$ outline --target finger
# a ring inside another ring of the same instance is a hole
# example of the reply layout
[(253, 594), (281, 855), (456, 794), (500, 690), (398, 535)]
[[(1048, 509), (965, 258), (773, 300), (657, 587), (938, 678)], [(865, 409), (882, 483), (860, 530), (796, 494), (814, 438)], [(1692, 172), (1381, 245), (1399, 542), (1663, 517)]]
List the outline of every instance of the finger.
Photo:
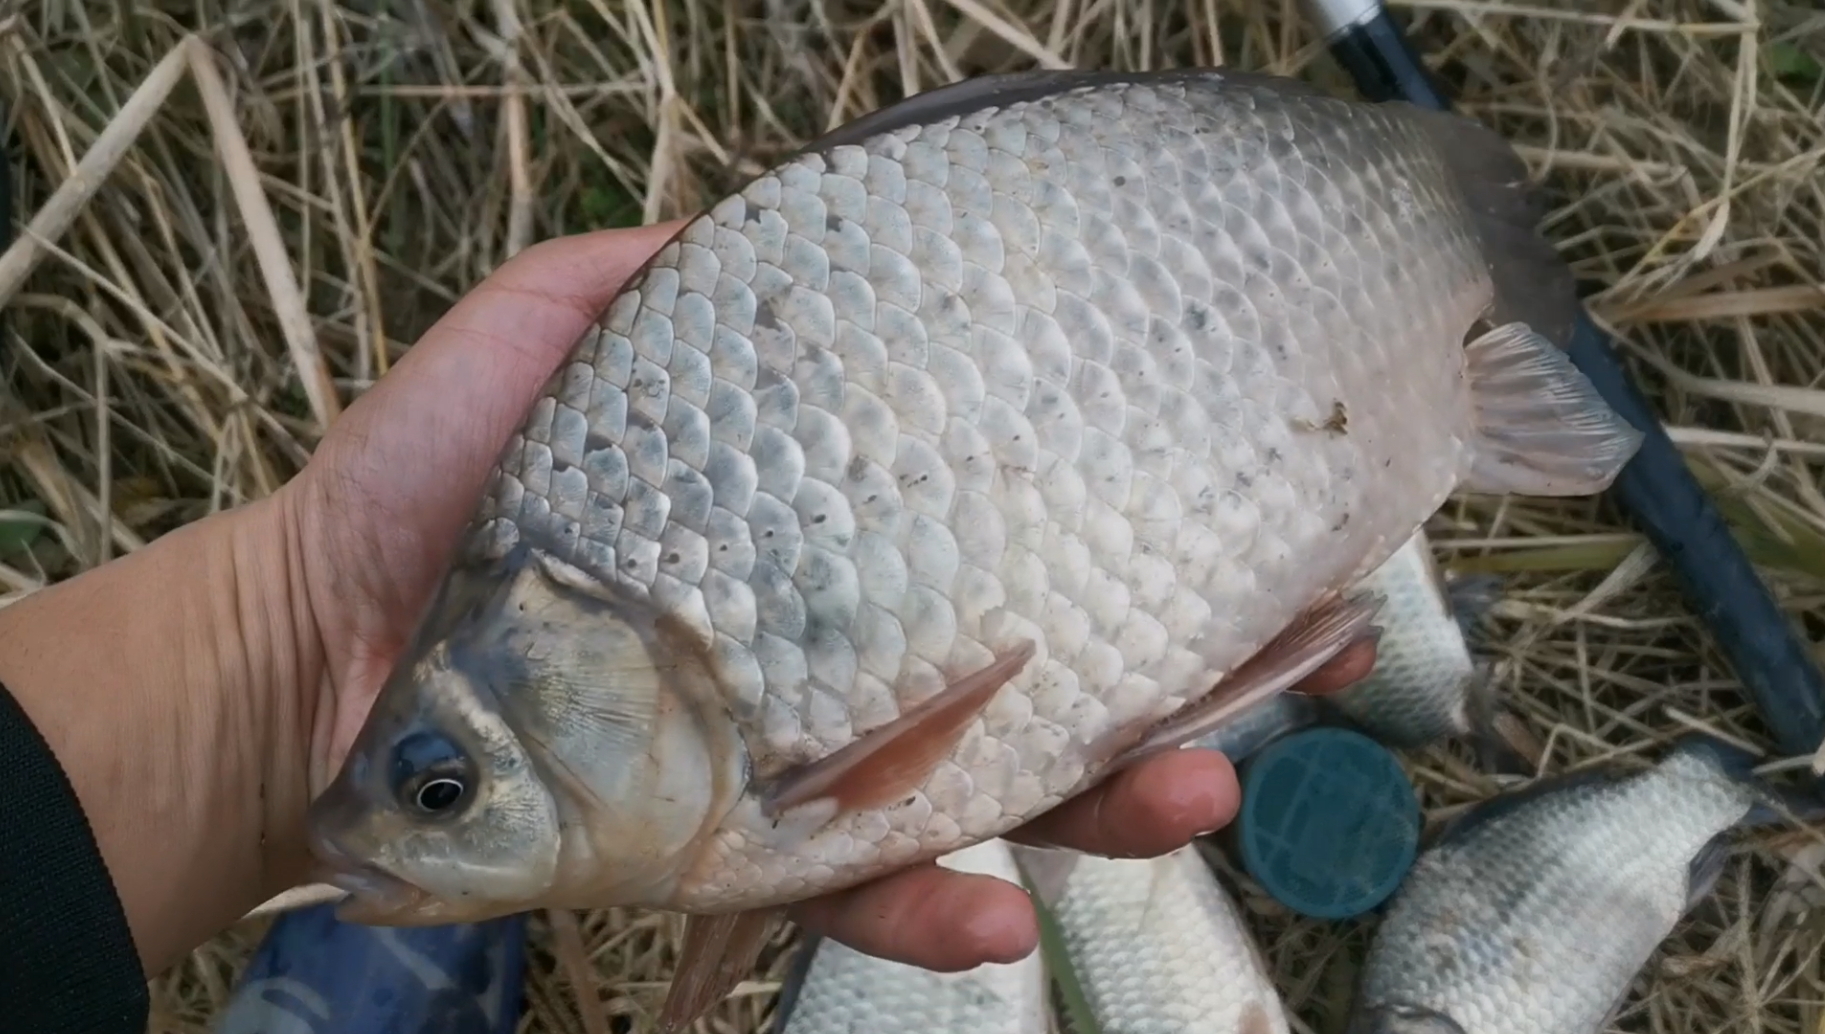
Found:
[(1110, 857), (1156, 857), (1178, 849), (1196, 837), (1228, 825), (1239, 808), (1240, 793), (1234, 768), (1221, 752), (1187, 749), (1171, 751), (1141, 760), (1094, 789), (1059, 806), (1008, 835), (1009, 840), (1039, 846), (1059, 847)]
[(1025, 957), (1038, 946), (1038, 926), (1032, 904), (1023, 888), (990, 876), (959, 872), (928, 863), (834, 894), (799, 903), (791, 910), (791, 918), (806, 930), (830, 937), (866, 954), (938, 972), (964, 971), (986, 962), (1009, 963)]
[(1334, 694), (1367, 677), (1371, 672), (1377, 658), (1378, 636), (1357, 640), (1320, 668), (1292, 687), (1292, 691), (1307, 695), (1318, 696)]

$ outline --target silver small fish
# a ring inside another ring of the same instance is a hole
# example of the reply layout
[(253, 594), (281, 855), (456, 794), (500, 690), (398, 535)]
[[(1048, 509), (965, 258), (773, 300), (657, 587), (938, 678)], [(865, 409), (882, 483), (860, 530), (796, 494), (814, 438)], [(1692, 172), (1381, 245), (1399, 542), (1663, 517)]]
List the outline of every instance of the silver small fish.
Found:
[(1125, 859), (1015, 847), (1016, 854), (1058, 925), (1067, 962), (1098, 1030), (1114, 1034), (1285, 1034), (1289, 1028), (1283, 1003), (1265, 960), (1241, 910), (1194, 843), (1154, 859)]
[(1515, 771), (1518, 755), (1501, 740), (1494, 727), (1500, 707), (1488, 662), (1475, 657), (1469, 646), (1470, 630), (1499, 598), (1499, 582), (1477, 575), (1447, 583), (1436, 564), (1427, 535), (1420, 530), (1358, 585), (1384, 598), (1375, 620), (1381, 630), (1373, 669), (1366, 678), (1320, 700), (1296, 694), (1279, 694), (1194, 744), (1201, 748), (1218, 750), (1238, 761), (1280, 736), (1313, 725), (1351, 724), (1389, 747), (1412, 749), (1459, 737), (1472, 742), (1489, 768)]
[[(1688, 909), (1710, 892), (1723, 868), (1735, 830), (1783, 821), (1770, 804), (1780, 796), (1753, 776), (1753, 757), (1710, 737), (1693, 736), (1681, 741), (1652, 769), (1625, 775), (1595, 769), (1541, 780), (1524, 789), (1492, 798), (1463, 814), (1418, 858), (1379, 926), (1361, 979), (1347, 1034), (1593, 1034), (1608, 1025), (1642, 967)], [(1825, 814), (1817, 803), (1796, 798), (1783, 799), (1809, 821)]]
[[(1046, 1034), (1050, 1030), (1049, 983), (1040, 952), (1009, 964), (988, 963), (964, 972), (939, 973), (866, 955), (838, 942), (816, 937), (807, 940), (782, 987), (773, 1030), (777, 1034)], [(996, 838), (940, 858), (936, 863), (950, 869), (991, 876), (1019, 885), (1022, 878), (1006, 843)]]
[[(1384, 632), (1378, 640), (1375, 665), (1370, 675), (1327, 700), (1368, 734), (1391, 746), (1413, 749), (1454, 737), (1491, 738), (1496, 701), (1488, 664), (1471, 655), (1465, 627), (1474, 622), (1487, 605), (1481, 595), (1459, 597), (1442, 577), (1424, 531), (1417, 532), (1393, 556), (1364, 579), (1361, 587), (1381, 594), (1386, 601), (1377, 616)], [(1481, 591), (1482, 582), (1469, 583)]]
[(916, 96), (829, 134), (686, 223), (615, 298), (562, 364), (505, 449), (449, 570), (333, 783), (312, 805), (311, 838), (352, 920), (394, 924), (460, 922), (539, 907), (649, 907), (693, 916), (662, 1025), (681, 1024), (726, 992), (783, 908), (1009, 833), (1150, 752), (1177, 748), (1296, 683), (1366, 634), (1378, 601), (1353, 590), (1459, 488), (1556, 496), (1602, 491), (1642, 440), (1560, 350), (1578, 305), (1570, 269), (1542, 237), (1524, 166), (1499, 134), (1451, 114), (1335, 98), (1294, 80), (1215, 68), (1146, 72), (1039, 72), (979, 78)]

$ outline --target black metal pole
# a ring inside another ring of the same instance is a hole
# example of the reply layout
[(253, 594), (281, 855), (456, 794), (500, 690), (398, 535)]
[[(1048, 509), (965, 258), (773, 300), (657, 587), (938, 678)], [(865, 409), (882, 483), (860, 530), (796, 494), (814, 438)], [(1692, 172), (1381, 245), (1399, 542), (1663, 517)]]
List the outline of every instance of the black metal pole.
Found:
[[(1604, 333), (1582, 313), (1567, 352), (1614, 409), (1646, 435), (1642, 448), (1613, 484), (1611, 495), (1663, 556), (1689, 604), (1708, 627), (1785, 754), (1811, 754), (1825, 741), (1825, 684), (1808, 652), (1731, 533), (1718, 509), (1691, 473), (1651, 407), (1632, 382)], [(1437, 110), (1450, 110), (1451, 100), (1415, 52), (1405, 34), (1378, 0), (1310, 0), (1310, 8), (1328, 37), (1328, 48), (1368, 99), (1379, 101), (1399, 99)]]

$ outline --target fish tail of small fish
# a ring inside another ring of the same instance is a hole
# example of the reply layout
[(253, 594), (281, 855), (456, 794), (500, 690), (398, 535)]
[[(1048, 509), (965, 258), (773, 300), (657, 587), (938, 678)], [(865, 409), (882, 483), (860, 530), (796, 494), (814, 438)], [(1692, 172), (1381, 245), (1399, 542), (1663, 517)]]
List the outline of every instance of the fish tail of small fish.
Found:
[(1484, 318), (1489, 328), (1467, 342), (1467, 357), (1476, 413), (1476, 429), (1465, 487), (1481, 493), (1556, 496), (1595, 494), (1607, 489), (1639, 447), (1644, 435), (1610, 407), (1566, 353), (1581, 305), (1571, 268), (1538, 228), (1545, 208), (1522, 160), (1503, 136), (1462, 115), (1409, 107), (1421, 128), (1433, 138), (1463, 197), (1493, 281), (1494, 299)]
[(792, 1020), (818, 954), (823, 947), (824, 937), (820, 934), (806, 930), (801, 935), (799, 945), (782, 977), (776, 1000), (772, 1024), (766, 1034), (787, 1034)]
[(1467, 642), (1474, 641), (1478, 627), (1505, 595), (1506, 582), (1500, 575), (1488, 573), (1456, 575), (1446, 579), (1444, 591), (1447, 609)]
[(1726, 779), (1754, 788), (1764, 799), (1753, 807), (1739, 824), (1739, 828), (1753, 828), (1788, 825), (1796, 821), (1808, 825), (1825, 822), (1825, 790), (1816, 779), (1797, 784), (1776, 784), (1765, 778), (1756, 770), (1768, 760), (1748, 749), (1709, 733), (1694, 731), (1682, 735), (1675, 743), (1670, 754), (1683, 754), (1701, 759)]
[(1493, 774), (1524, 776), (1536, 774), (1538, 767), (1538, 745), (1531, 742), (1515, 724), (1502, 702), (1493, 662), (1478, 659), (1466, 675), (1463, 695), (1467, 730), (1465, 735), (1482, 769)]

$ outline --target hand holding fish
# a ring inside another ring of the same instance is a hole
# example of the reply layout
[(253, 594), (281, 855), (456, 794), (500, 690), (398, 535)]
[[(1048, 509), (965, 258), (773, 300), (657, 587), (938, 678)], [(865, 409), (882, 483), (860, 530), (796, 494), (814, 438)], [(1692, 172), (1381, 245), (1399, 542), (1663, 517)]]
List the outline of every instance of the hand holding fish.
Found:
[[(679, 228), (673, 224), (558, 239), (529, 249), (472, 290), (335, 426), (294, 492), (304, 578), (327, 665), (311, 752), (313, 797), (337, 770), (431, 594), (500, 449), (559, 362), (631, 273)], [(936, 970), (955, 970), (1026, 955), (1038, 943), (1034, 914), (1024, 892), (1001, 880), (948, 870), (928, 863), (859, 887), (804, 902), (793, 911), (798, 922), (865, 952)], [(1156, 757), (1037, 819), (1007, 839), (1126, 857), (1160, 856), (1230, 821), (1238, 802), (1235, 774), (1222, 754), (1187, 751)], [(1310, 675), (1300, 691), (1329, 693), (1368, 675), (1374, 648), (1366, 641)]]
[(159, 969), (272, 894), (315, 876), (350, 891), (343, 918), (391, 924), (451, 923), (543, 907), (642, 906), (690, 917), (660, 1027), (677, 1030), (734, 987), (782, 911), (860, 950), (939, 970), (1026, 955), (1038, 940), (1031, 906), (1015, 886), (935, 868), (931, 860), (996, 836), (1114, 855), (1161, 855), (1226, 822), (1238, 803), (1234, 776), (1220, 754), (1178, 750), (1288, 689), (1337, 689), (1369, 672), (1378, 598), (1358, 585), (1456, 491), (1571, 497), (1605, 489), (1642, 440), (1562, 352), (1576, 281), (1543, 236), (1524, 165), (1500, 137), (1456, 115), (1333, 99), (1295, 81), (1219, 69), (993, 75), (926, 92), (840, 128), (686, 222), (551, 241), (515, 258), (462, 300), (330, 428), (304, 472), (268, 498), (184, 527), (131, 556), (0, 610), (0, 674), (71, 775), (149, 970)]
[[(564, 238), (529, 249), (469, 293), (331, 428), (304, 472), (272, 495), (184, 526), (123, 557), (0, 609), (0, 681), (56, 756), (88, 820), (147, 974), (156, 974), (263, 902), (312, 878), (303, 819), (311, 798), (335, 775), (435, 585), (503, 441), (578, 334), (636, 267), (678, 229), (672, 224)], [(858, 949), (933, 969), (952, 970), (1028, 952), (1037, 937), (1026, 896), (1004, 882), (924, 865), (845, 892), (801, 903), (794, 918)], [(1237, 805), (1234, 774), (1220, 753), (1187, 750), (1138, 765), (1096, 792), (1040, 817), (1014, 838), (1118, 855), (1159, 855), (1227, 822)], [(1302, 690), (1334, 691), (1367, 675), (1374, 651), (1365, 644), (1310, 675)]]
[[(931, 860), (1040, 820), (1081, 844), (1109, 814), (1111, 835), (1172, 847), (1234, 805), (1233, 783), (1165, 810), (1126, 801), (1165, 765), (1204, 766), (1176, 752), (1372, 642), (1379, 596), (1358, 586), (1456, 490), (1560, 496), (1602, 491), (1641, 442), (1556, 344), (1578, 303), (1569, 267), (1542, 236), (1525, 166), (1500, 137), (1457, 116), (1328, 98), (1306, 84), (1227, 69), (991, 75), (926, 92), (831, 132), (680, 225), (612, 296), (589, 295), (565, 274), (501, 281), (446, 320), (453, 336), (575, 337), (510, 432), (504, 404), (464, 407), (454, 391), (422, 403), (455, 434), (502, 444), (413, 631), (357, 635), (369, 661), (393, 657), (360, 730), (308, 818), (322, 879), (350, 891), (343, 918), (391, 924), (450, 923), (538, 907), (647, 906), (689, 917), (660, 1029), (686, 1025), (749, 973), (776, 917), (791, 912), (877, 950), (931, 965), (1008, 956), (1031, 946), (1033, 925), (1015, 891), (937, 884)], [(516, 292), (543, 301), (524, 318), (480, 310)], [(365, 571), (414, 569), (357, 547)], [(401, 508), (373, 504), (390, 544)]]

